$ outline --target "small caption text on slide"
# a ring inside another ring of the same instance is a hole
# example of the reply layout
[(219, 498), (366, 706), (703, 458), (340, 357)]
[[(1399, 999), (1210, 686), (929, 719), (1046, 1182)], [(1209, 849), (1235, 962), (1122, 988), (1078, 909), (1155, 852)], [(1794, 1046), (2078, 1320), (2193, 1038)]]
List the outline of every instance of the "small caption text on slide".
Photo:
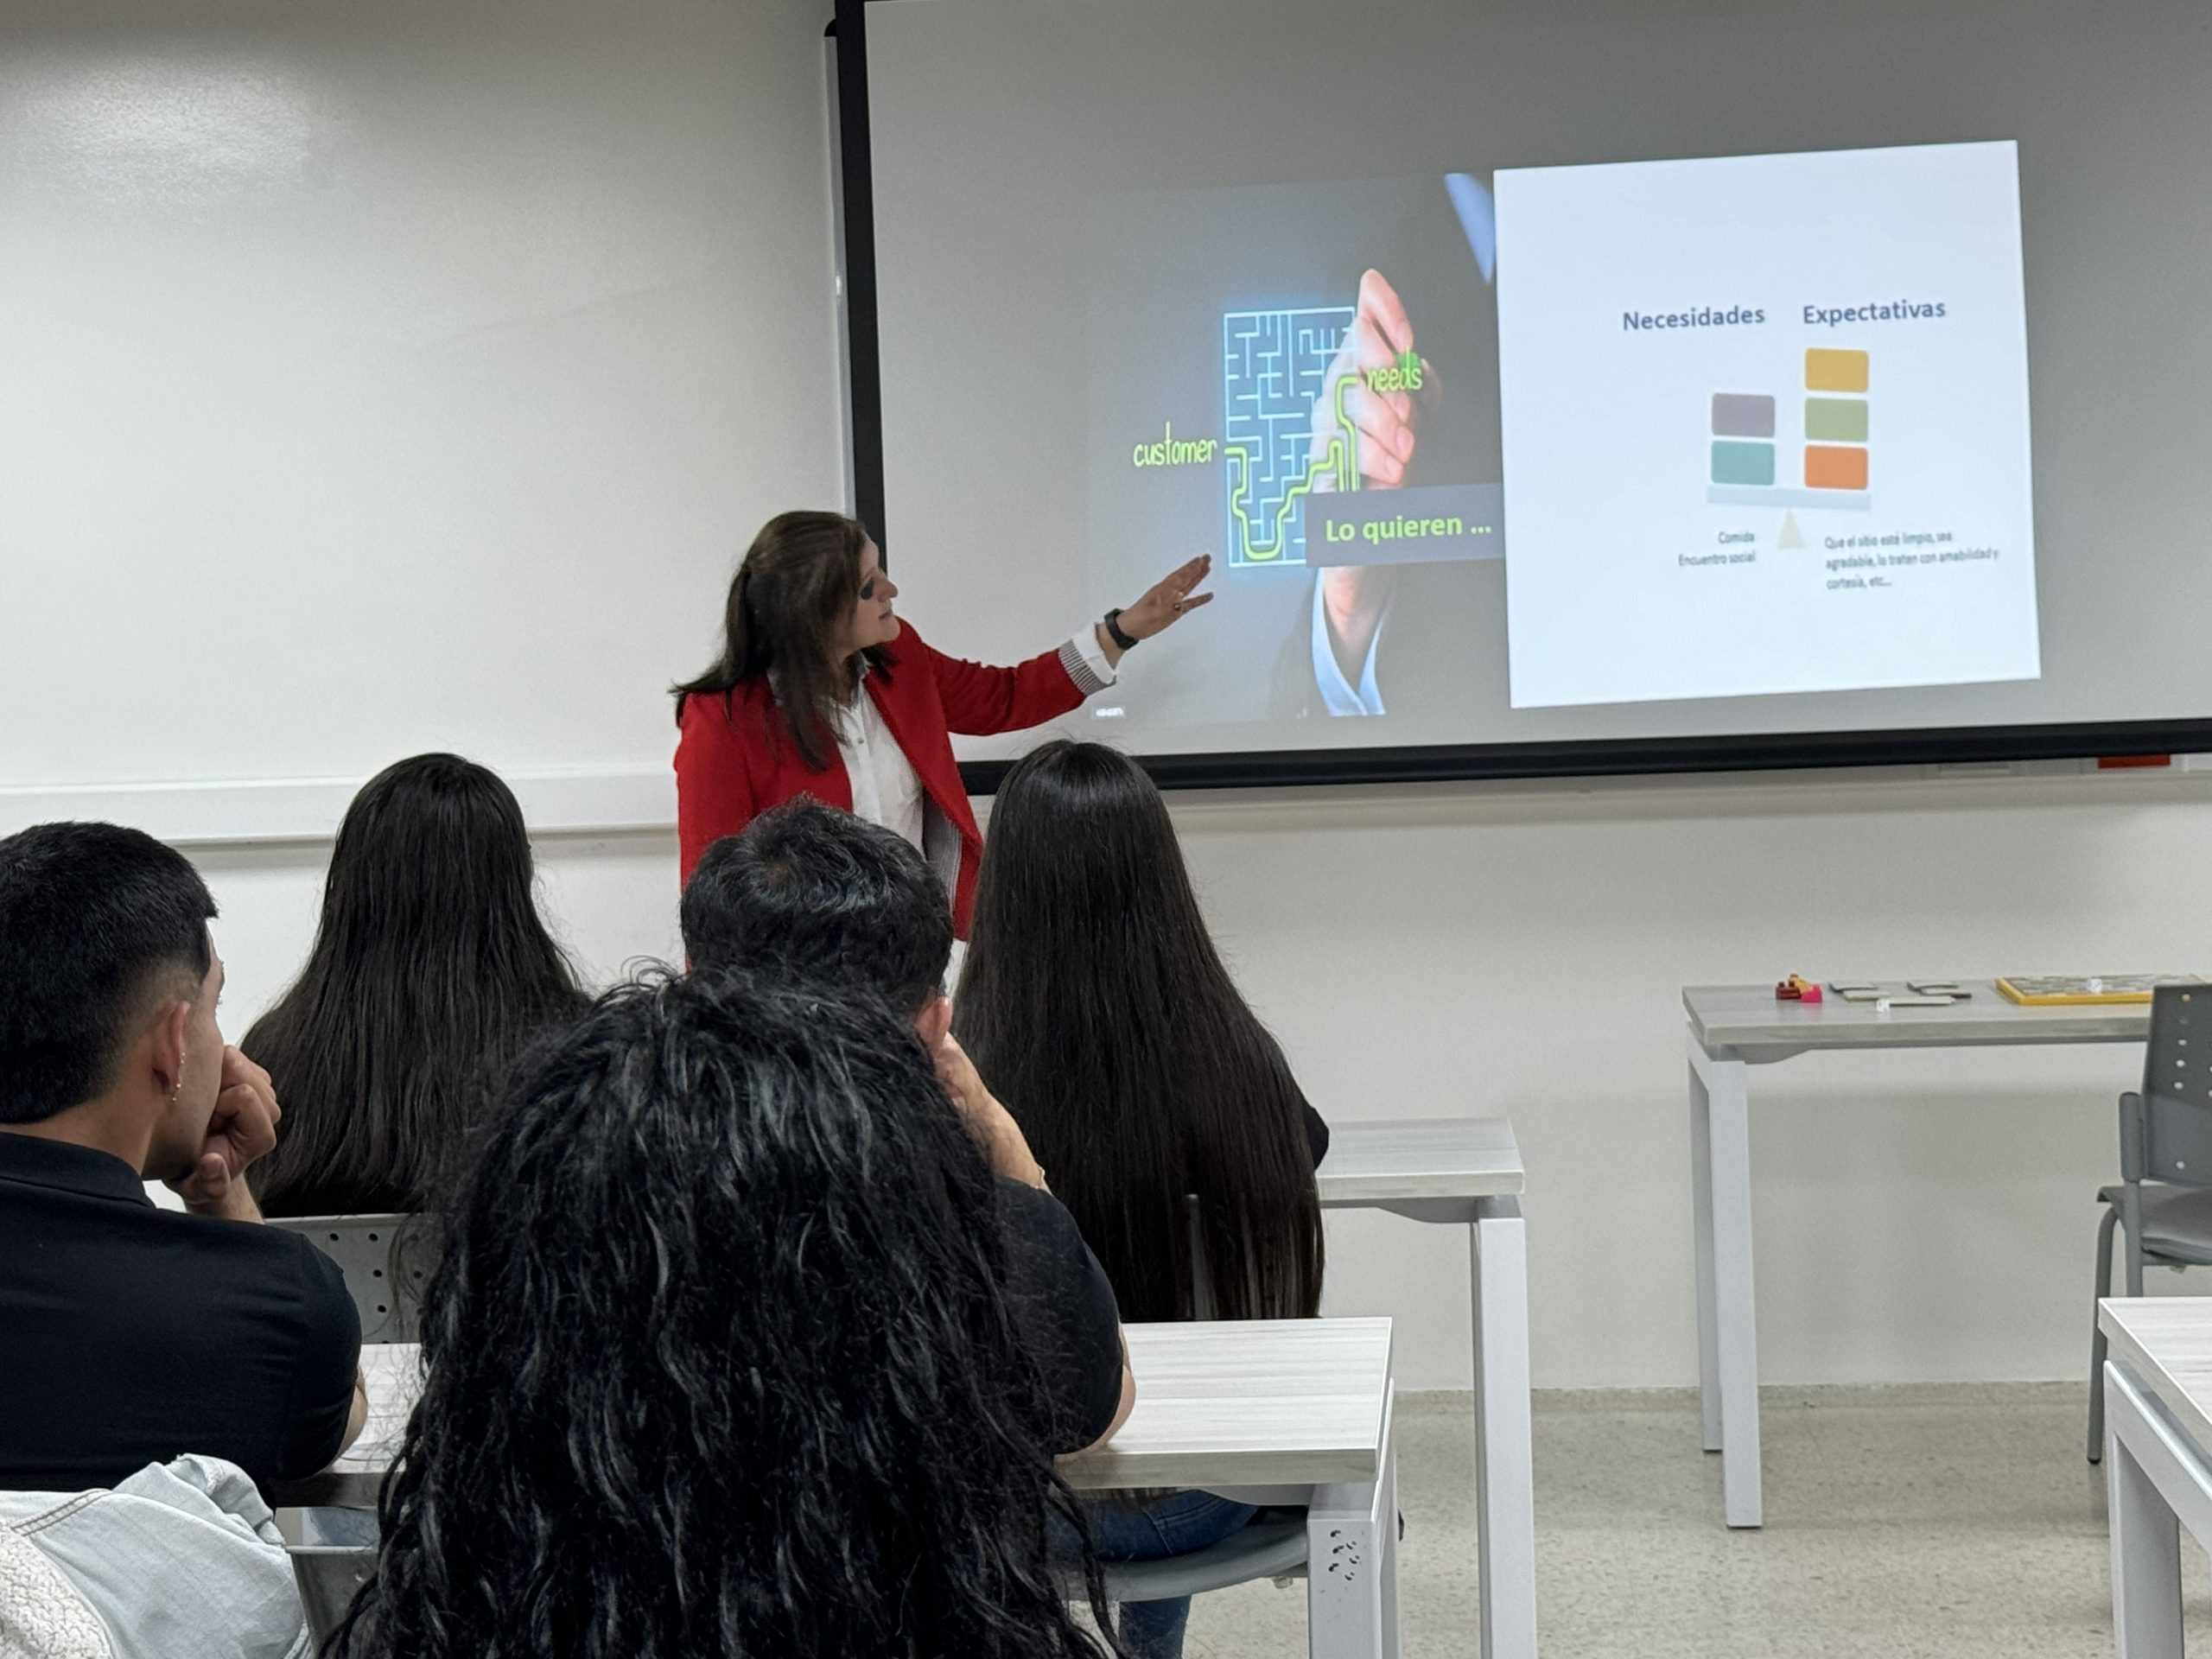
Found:
[[(1822, 537), (1821, 561), (1826, 570), (1825, 587), (1829, 592), (1894, 588), (1893, 575), (1904, 570), (1923, 571), (1930, 568), (1993, 566), (2002, 559), (2002, 550), (1992, 545), (1960, 545), (1950, 531), (1914, 531), (1865, 533)], [(1675, 555), (1677, 568), (1700, 570), (1758, 564), (1759, 558), (1755, 531), (1724, 531), (1718, 533), (1716, 550)]]

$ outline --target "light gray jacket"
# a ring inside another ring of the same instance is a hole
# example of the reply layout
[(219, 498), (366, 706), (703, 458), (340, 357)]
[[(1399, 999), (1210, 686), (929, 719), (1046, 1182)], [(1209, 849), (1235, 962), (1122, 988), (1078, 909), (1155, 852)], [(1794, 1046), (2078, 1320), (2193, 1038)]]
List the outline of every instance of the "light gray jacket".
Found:
[(245, 1472), (225, 1460), (194, 1454), (143, 1469), (116, 1487), (69, 1494), (0, 1491), (0, 1659), (308, 1659), (313, 1649), (285, 1547), (269, 1509)]

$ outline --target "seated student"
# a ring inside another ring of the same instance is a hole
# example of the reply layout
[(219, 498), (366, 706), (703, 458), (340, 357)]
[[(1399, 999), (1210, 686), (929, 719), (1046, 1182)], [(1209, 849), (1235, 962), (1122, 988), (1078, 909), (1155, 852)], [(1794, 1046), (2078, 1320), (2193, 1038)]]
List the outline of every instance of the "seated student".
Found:
[[(1146, 1322), (1198, 1316), (1190, 1198), (1194, 1195), (1211, 1319), (1309, 1318), (1317, 1312), (1325, 1259), (1314, 1172), (1327, 1147), (1327, 1128), (1306, 1102), (1276, 1043), (1239, 995), (1210, 938), (1166, 807), (1151, 780), (1125, 756), (1097, 745), (1056, 741), (1033, 752), (1008, 772), (995, 800), (954, 1028), (979, 1069), (1003, 1095), (1113, 1282), (1124, 1316)], [(1186, 1491), (1141, 1508), (1102, 1504), (1094, 1516), (1102, 1556), (1134, 1560), (1187, 1552), (1217, 1541), (1250, 1518), (1252, 1510), (1205, 1493)], [(1141, 1659), (1179, 1653), (1187, 1599), (1126, 1605), (1121, 1635)]]
[(254, 1168), (251, 1183), (265, 1213), (280, 1216), (416, 1212), (459, 1151), (493, 1076), (538, 1028), (579, 1014), (587, 1003), (569, 963), (546, 930), (533, 901), (531, 845), (513, 791), (492, 771), (454, 755), (432, 753), (397, 762), (365, 785), (349, 806), (334, 843), (316, 940), (299, 979), (247, 1032), (242, 1048), (268, 1071), (288, 1113), (283, 1142)]
[[(375, 1573), (331, 1649), (344, 1659), (601, 1659), (695, 1655), (1002, 1659), (1105, 1658), (1064, 1605), (1047, 1561), (1047, 1518), (1073, 1507), (1052, 1469), (1047, 1436), (1061, 1425), (1030, 1408), (1047, 1389), (1007, 1306), (994, 1184), (919, 1045), (880, 1004), (735, 976), (698, 973), (622, 988), (524, 1062), (443, 1221), (446, 1254), (429, 1291), (423, 1339), (426, 1383), (384, 1497), (385, 1534)], [(1091, 1338), (1111, 1348), (1116, 1328), (1104, 1308)]]
[[(223, 1041), (215, 1009), (224, 973), (207, 929), (216, 906), (187, 860), (140, 831), (102, 823), (49, 823), (0, 840), (0, 1488), (64, 1491), (115, 1484), (148, 1465), (195, 1452), (227, 1459), (259, 1481), (318, 1471), (358, 1434), (366, 1412), (358, 1372), (359, 1322), (339, 1269), (300, 1236), (262, 1225), (245, 1172), (275, 1143), (279, 1109), (266, 1073)], [(166, 1180), (194, 1214), (156, 1208), (142, 1183)]]
[[(1014, 1121), (946, 1034), (951, 1013), (942, 987), (954, 939), (947, 892), (916, 849), (892, 831), (802, 796), (756, 817), (742, 833), (713, 842), (696, 866), (682, 898), (682, 930), (694, 969), (738, 969), (777, 982), (811, 985), (886, 1003), (909, 1020), (999, 1181), (998, 1205), (1010, 1276), (1008, 1288), (1030, 1342), (1063, 1404), (1063, 1427), (1050, 1440), (1054, 1452), (1075, 1451), (1104, 1437), (1124, 1419), (1135, 1398), (1108, 1281), (1068, 1213), (1045, 1188), (1046, 1179)], [(1085, 1335), (1111, 1322), (1116, 1339), (1100, 1344)]]

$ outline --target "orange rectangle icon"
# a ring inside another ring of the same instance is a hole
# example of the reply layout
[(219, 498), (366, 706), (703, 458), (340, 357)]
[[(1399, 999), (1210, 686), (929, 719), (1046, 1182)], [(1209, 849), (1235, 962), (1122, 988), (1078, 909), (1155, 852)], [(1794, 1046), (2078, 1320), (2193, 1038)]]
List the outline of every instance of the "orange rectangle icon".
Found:
[(1869, 389), (1869, 353), (1861, 349), (1808, 348), (1805, 359), (1805, 387), (1811, 391), (1865, 392)]
[(1807, 488), (1863, 491), (1868, 487), (1868, 450), (1863, 448), (1807, 445), (1804, 453), (1804, 481)]

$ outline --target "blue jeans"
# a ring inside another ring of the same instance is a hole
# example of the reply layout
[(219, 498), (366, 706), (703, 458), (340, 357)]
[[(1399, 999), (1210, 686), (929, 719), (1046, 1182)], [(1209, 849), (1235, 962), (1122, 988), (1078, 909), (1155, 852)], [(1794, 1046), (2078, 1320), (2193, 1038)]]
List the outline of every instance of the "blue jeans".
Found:
[[(1142, 1561), (1192, 1553), (1219, 1542), (1248, 1523), (1256, 1512), (1253, 1507), (1198, 1491), (1172, 1493), (1138, 1510), (1107, 1499), (1089, 1502), (1084, 1506), (1100, 1560), (1109, 1563)], [(1137, 1659), (1180, 1659), (1190, 1608), (1190, 1597), (1120, 1605), (1117, 1627), (1122, 1643)]]

